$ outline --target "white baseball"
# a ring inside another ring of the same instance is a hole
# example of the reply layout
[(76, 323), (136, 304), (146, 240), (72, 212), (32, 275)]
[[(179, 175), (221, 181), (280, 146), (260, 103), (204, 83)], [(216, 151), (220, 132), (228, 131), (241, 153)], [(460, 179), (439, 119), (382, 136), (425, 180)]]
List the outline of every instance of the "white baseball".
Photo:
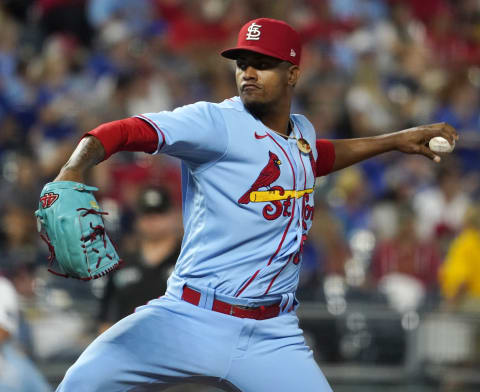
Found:
[(455, 141), (452, 146), (447, 139), (438, 136), (431, 139), (430, 139), (429, 143), (429, 147), (433, 152), (440, 153), (448, 153), (452, 152), (455, 146)]

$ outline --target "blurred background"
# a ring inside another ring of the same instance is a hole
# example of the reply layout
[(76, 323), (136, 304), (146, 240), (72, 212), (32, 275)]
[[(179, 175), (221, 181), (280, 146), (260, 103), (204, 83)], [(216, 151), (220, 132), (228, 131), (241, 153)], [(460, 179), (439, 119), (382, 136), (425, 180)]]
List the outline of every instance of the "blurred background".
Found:
[[(106, 226), (127, 266), (109, 277), (86, 283), (59, 278), (47, 272), (48, 247), (39, 239), (33, 214), (43, 184), (53, 179), (84, 133), (102, 123), (142, 113), (167, 110), (199, 100), (219, 102), (236, 94), (233, 64), (217, 55), (220, 49), (232, 45), (241, 25), (255, 17), (274, 17), (288, 21), (301, 33), (304, 43), (300, 78), (293, 110), (304, 114), (314, 123), (319, 138), (345, 138), (371, 136), (424, 123), (445, 121), (457, 128), (460, 138), (454, 153), (436, 164), (426, 158), (390, 153), (318, 180), (315, 205), (315, 221), (305, 248), (298, 296), (302, 303), (298, 312), (307, 341), (335, 391), (480, 391), (480, 49), (480, 0), (244, 0), (1, 0), (0, 11), (0, 391), (48, 391), (54, 389), (83, 349), (105, 328), (131, 312), (136, 305), (163, 294), (166, 279), (174, 264), (181, 238), (179, 161), (168, 157), (121, 152), (92, 170), (88, 183), (101, 187), (97, 197), (107, 212)], [(184, 386), (175, 391), (212, 391), (217, 389)]]

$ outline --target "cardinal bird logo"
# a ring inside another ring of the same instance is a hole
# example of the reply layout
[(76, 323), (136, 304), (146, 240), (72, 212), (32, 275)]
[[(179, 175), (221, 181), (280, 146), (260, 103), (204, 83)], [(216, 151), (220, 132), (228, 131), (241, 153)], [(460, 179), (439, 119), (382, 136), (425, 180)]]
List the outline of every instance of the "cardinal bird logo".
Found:
[(264, 187), (270, 188), (270, 185), (279, 178), (280, 174), (280, 169), (279, 165), (282, 164), (277, 155), (269, 151), (269, 160), (265, 167), (263, 168), (258, 177), (247, 192), (239, 198), (238, 202), (242, 204), (248, 204), (250, 201), (250, 193), (256, 191), (261, 188)]

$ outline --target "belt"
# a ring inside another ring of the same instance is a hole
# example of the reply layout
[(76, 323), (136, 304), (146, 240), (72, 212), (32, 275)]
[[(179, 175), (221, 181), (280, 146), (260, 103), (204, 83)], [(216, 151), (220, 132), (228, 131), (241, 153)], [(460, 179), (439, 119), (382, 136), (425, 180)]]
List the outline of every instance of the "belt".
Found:
[[(265, 306), (253, 307), (247, 307), (231, 304), (215, 299), (213, 301), (212, 310), (221, 313), (230, 315), (241, 318), (247, 318), (259, 320), (263, 320), (275, 317), (280, 314), (280, 303)], [(201, 293), (187, 286), (184, 286), (181, 299), (192, 304), (198, 306), (201, 297)], [(288, 310), (289, 311), (293, 310), (293, 306)]]

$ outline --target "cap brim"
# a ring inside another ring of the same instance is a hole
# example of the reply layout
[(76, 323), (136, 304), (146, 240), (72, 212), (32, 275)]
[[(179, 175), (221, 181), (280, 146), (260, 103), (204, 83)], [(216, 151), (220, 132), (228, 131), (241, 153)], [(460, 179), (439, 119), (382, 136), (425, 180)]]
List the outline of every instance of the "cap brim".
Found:
[(263, 48), (255, 46), (237, 46), (237, 47), (224, 50), (220, 53), (223, 57), (234, 60), (238, 58), (240, 54), (246, 51), (257, 53), (269, 56), (279, 60), (285, 61), (292, 62), (290, 59), (286, 59), (273, 52), (266, 50)]

